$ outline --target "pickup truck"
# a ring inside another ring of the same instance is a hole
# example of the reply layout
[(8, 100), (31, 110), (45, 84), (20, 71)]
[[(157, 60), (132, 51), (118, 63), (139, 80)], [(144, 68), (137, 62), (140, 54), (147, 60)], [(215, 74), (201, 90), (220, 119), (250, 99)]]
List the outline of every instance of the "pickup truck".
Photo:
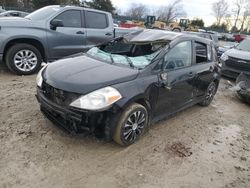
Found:
[(71, 6), (64, 6), (55, 5), (51, 6), (47, 6), (36, 11), (23, 18), (0, 18), (0, 62), (4, 62), (11, 71), (20, 75), (25, 75), (32, 74), (38, 71), (42, 62), (50, 62), (60, 58), (84, 51), (92, 47), (110, 40), (114, 38), (128, 33), (134, 31), (133, 29), (114, 29), (112, 15), (107, 12), (87, 8)]

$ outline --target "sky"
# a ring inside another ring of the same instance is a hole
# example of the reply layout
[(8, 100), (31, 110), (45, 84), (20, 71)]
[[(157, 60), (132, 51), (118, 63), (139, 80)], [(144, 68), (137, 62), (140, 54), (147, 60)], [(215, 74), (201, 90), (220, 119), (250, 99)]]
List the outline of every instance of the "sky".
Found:
[[(218, 1), (216, 0), (183, 0), (182, 2), (184, 10), (186, 11), (187, 15), (187, 17), (191, 19), (196, 17), (201, 18), (205, 21), (205, 25), (208, 26), (214, 23), (215, 21), (215, 19), (212, 13), (211, 6), (212, 8), (212, 3)], [(156, 8), (161, 6), (168, 5), (169, 2), (171, 2), (171, 0), (112, 0), (113, 4), (117, 7), (118, 7), (124, 12), (127, 10), (132, 3), (139, 3), (144, 4), (150, 7), (154, 7)], [(227, 0), (229, 4), (231, 1), (231, 0)]]

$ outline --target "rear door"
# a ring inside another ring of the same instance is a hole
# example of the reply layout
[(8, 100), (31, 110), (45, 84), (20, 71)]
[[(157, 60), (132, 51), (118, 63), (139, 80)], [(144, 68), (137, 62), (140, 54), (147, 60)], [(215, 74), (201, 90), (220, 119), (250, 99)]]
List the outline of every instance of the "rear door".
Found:
[(100, 12), (98, 11), (94, 11), (86, 9), (84, 12), (85, 12), (86, 31), (87, 33), (86, 38), (86, 42), (87, 48), (89, 48), (107, 41), (111, 40), (113, 37), (113, 23), (109, 23), (110, 21), (107, 13)]
[(82, 19), (83, 15), (81, 10), (73, 9), (71, 10), (67, 10), (61, 13), (54, 18), (53, 19), (61, 20), (63, 22), (63, 26), (61, 27), (57, 27), (56, 30), (50, 29), (47, 33), (47, 38), (49, 46), (49, 57), (53, 57), (51, 58), (56, 59), (66, 56), (81, 52), (84, 50), (86, 38), (86, 32), (84, 27), (83, 26), (84, 23)]
[(197, 74), (194, 81), (194, 86), (195, 88), (194, 95), (197, 97), (204, 95), (208, 86), (213, 80), (214, 69), (215, 69), (216, 54), (213, 54), (212, 46), (198, 41), (194, 41), (195, 62), (195, 64), (193, 67)]
[(193, 54), (192, 41), (184, 41), (179, 43), (174, 47), (165, 55), (163, 65), (163, 72), (159, 77), (161, 83), (164, 82), (164, 78), (166, 81), (163, 87), (160, 83), (159, 87), (159, 93), (157, 105), (156, 115), (165, 114), (170, 114), (176, 111), (185, 106), (192, 101), (193, 95), (193, 80), (196, 74), (193, 70), (192, 66), (193, 62)]

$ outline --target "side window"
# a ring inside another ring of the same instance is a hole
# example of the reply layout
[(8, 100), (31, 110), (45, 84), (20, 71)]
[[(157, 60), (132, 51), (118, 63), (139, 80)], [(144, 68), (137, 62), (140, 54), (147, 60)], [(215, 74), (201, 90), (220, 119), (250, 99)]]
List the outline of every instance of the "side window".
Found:
[(196, 63), (199, 64), (197, 63), (202, 63), (207, 62), (208, 56), (207, 58), (208, 54), (207, 49), (207, 45), (202, 43), (195, 42), (196, 58)]
[(16, 12), (12, 12), (11, 14), (10, 12), (10, 16), (16, 17), (20, 16), (20, 13)]
[(103, 29), (108, 27), (108, 22), (106, 14), (95, 12), (90, 11), (86, 11), (85, 13), (86, 19), (86, 27), (89, 28), (99, 29)]
[(62, 13), (55, 18), (54, 19), (62, 20), (63, 21), (63, 25), (65, 25), (62, 27), (69, 27), (80, 28), (81, 26), (81, 12), (77, 10), (69, 10), (67, 11), (66, 11)]
[(166, 69), (176, 69), (191, 66), (192, 62), (192, 42), (190, 41), (186, 41), (180, 43), (175, 46), (165, 55), (164, 59), (163, 68)]

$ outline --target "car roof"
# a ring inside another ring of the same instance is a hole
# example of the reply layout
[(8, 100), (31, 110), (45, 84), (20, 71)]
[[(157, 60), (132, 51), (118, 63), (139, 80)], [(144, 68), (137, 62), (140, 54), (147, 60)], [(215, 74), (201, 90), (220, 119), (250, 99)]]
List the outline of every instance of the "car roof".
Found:
[(179, 32), (175, 32), (163, 30), (151, 29), (141, 29), (141, 30), (125, 35), (124, 38), (127, 42), (139, 43), (158, 42), (167, 42), (172, 41), (178, 38), (181, 38), (194, 39), (204, 43), (209, 44), (211, 43), (211, 40), (210, 40), (193, 35), (188, 34)]

